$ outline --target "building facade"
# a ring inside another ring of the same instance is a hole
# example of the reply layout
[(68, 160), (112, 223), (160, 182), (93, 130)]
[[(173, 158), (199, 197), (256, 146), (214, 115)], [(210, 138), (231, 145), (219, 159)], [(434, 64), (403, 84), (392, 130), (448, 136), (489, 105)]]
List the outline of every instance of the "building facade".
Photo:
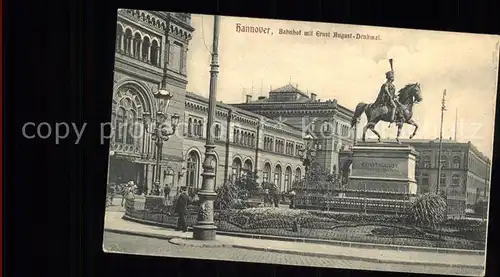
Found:
[[(256, 172), (259, 183), (265, 182), (274, 183), (283, 191), (290, 190), (293, 181), (301, 179), (304, 171), (300, 157), (300, 150), (304, 144), (301, 131), (277, 121), (225, 104), (218, 102), (214, 125), (211, 131), (215, 139), (217, 160), (216, 183), (218, 187), (226, 182), (235, 180), (247, 172)], [(184, 131), (183, 150), (187, 164), (186, 185), (190, 187), (201, 188), (201, 162), (204, 158), (204, 148), (207, 129), (206, 125), (208, 113), (208, 99), (193, 93), (187, 92), (186, 97), (184, 119)]]
[[(113, 135), (110, 141), (109, 183), (135, 182), (144, 194), (150, 192), (159, 172), (159, 181), (161, 186), (169, 185), (174, 193), (182, 185), (200, 189), (202, 180), (201, 176), (207, 125), (208, 100), (194, 93), (186, 92), (187, 80), (187, 50), (194, 30), (191, 25), (189, 14), (133, 10), (119, 10), (117, 26), (114, 81), (111, 120), (113, 128)], [(217, 187), (229, 180), (234, 180), (249, 171), (256, 172), (260, 183), (267, 182), (276, 183), (281, 191), (290, 189), (293, 181), (301, 179), (304, 173), (299, 150), (305, 145), (300, 130), (263, 116), (228, 105), (217, 103), (215, 123), (212, 130), (216, 143), (217, 166), (216, 179)], [(160, 160), (160, 167), (156, 166), (156, 146), (146, 127), (155, 122), (158, 106), (152, 94), (159, 89), (164, 75), (166, 76), (167, 90), (173, 94), (167, 112), (169, 116), (176, 114), (180, 115), (180, 122), (176, 134), (163, 144)]]
[(160, 182), (179, 182), (182, 177), (184, 156), (182, 149), (182, 138), (174, 136), (163, 146), (160, 167), (156, 168), (156, 147), (149, 133), (145, 131), (145, 127), (156, 120), (156, 113), (158, 106), (152, 94), (159, 89), (163, 76), (166, 76), (166, 89), (173, 93), (168, 112), (170, 115), (176, 113), (180, 115), (184, 113), (185, 94), (187, 82), (186, 60), (188, 45), (194, 30), (191, 25), (190, 14), (121, 9), (118, 12), (115, 59), (111, 122), (113, 127), (113, 136), (110, 142), (109, 182), (116, 183), (135, 181), (142, 189), (147, 183), (149, 188), (156, 177), (156, 172), (160, 172)]

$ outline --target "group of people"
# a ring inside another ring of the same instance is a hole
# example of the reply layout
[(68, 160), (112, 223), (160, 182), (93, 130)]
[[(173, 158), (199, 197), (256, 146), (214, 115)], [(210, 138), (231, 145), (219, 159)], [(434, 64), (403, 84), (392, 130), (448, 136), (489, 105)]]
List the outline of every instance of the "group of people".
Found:
[(127, 199), (131, 200), (135, 198), (135, 194), (137, 189), (137, 185), (135, 185), (133, 181), (129, 181), (125, 186), (122, 192), (121, 206), (123, 207), (124, 205), (124, 201)]
[(111, 206), (112, 205), (114, 196), (117, 194), (121, 195), (122, 199), (121, 200), (121, 206), (123, 206), (126, 199), (134, 199), (137, 188), (137, 184), (136, 186), (133, 181), (126, 182), (128, 183), (122, 185), (123, 190), (119, 190), (116, 185), (108, 185), (107, 201), (108, 201), (107, 205)]

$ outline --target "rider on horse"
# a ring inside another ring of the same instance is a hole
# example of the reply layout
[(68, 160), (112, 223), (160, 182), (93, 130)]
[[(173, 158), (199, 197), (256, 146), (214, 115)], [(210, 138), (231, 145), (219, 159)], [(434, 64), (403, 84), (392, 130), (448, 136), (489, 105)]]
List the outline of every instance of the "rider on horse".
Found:
[(394, 84), (393, 85), (394, 79), (394, 71), (390, 71), (386, 72), (386, 77), (387, 81), (382, 85), (377, 98), (375, 102), (377, 106), (378, 105), (385, 105), (390, 108), (391, 113), (390, 124), (394, 122), (396, 118), (397, 107), (399, 106), (399, 102), (397, 98), (396, 91)]

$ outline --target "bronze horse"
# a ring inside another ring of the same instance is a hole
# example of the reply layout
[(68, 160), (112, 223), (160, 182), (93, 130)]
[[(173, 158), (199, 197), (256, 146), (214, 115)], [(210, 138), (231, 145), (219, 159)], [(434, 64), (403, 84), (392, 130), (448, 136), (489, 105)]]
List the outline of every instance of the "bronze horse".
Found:
[[(414, 84), (408, 84), (398, 92), (398, 100), (400, 104), (397, 104), (399, 110), (396, 114), (395, 123), (398, 128), (396, 140), (400, 143), (399, 138), (402, 128), (405, 123), (415, 127), (410, 139), (414, 137), (418, 128), (418, 124), (412, 119), (412, 111), (413, 105), (422, 101), (421, 91), (419, 82)], [(367, 104), (362, 102), (357, 105), (351, 121), (351, 128), (353, 128), (364, 111), (367, 117), (367, 123), (363, 130), (362, 140), (364, 143), (367, 130), (369, 129), (378, 136), (379, 143), (381, 140), (380, 134), (374, 130), (376, 124), (380, 121), (390, 122), (391, 108), (384, 103), (379, 104), (373, 103)]]

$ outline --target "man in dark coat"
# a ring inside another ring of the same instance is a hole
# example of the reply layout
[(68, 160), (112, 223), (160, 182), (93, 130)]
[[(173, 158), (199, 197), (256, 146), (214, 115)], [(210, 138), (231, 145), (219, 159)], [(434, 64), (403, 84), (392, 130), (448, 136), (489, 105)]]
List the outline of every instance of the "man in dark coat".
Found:
[(182, 187), (181, 188), (181, 193), (178, 198), (176, 203), (175, 212), (178, 216), (177, 230), (179, 231), (186, 232), (188, 228), (187, 229), (186, 217), (185, 219), (187, 212), (187, 207), (189, 204), (189, 198), (186, 192), (186, 187), (184, 186)]

